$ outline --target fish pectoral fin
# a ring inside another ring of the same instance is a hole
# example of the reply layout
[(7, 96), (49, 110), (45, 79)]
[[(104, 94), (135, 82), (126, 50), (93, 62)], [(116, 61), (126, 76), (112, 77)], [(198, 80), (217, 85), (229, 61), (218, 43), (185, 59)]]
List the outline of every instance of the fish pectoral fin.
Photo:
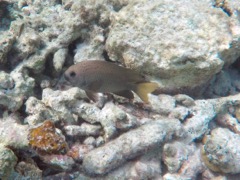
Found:
[(85, 90), (85, 92), (88, 98), (93, 101), (96, 102), (97, 102), (99, 98), (97, 94), (98, 93), (92, 92), (94, 91), (89, 91)]
[(123, 97), (124, 97), (128, 99), (134, 99), (134, 95), (133, 95), (132, 91), (128, 90), (124, 90), (122, 91), (114, 92), (112, 93)]
[(148, 100), (148, 93), (152, 93), (154, 91), (159, 87), (157, 83), (151, 82), (145, 82), (141, 83), (137, 84), (137, 85), (134, 91), (142, 100), (143, 101), (146, 103), (150, 102)]
[(98, 92), (102, 85), (102, 81), (100, 80), (96, 80), (92, 82), (88, 85), (88, 89), (91, 91)]

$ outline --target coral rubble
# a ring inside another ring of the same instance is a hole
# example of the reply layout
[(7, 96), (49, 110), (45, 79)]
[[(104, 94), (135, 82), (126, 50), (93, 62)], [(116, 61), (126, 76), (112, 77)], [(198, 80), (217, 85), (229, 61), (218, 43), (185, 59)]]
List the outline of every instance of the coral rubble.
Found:
[[(240, 129), (240, 24), (240, 1), (232, 0), (187, 0), (183, 1), (165, 0), (160, 1), (156, 0), (61, 0), (0, 0), (0, 179), (101, 179), (162, 179), (166, 180), (191, 179), (211, 180), (216, 179), (239, 179), (240, 173), (239, 155)], [(88, 98), (90, 92), (61, 83), (66, 69), (73, 64), (89, 60), (100, 60), (134, 69), (146, 78), (159, 84), (159, 89), (148, 95), (149, 103), (142, 103), (134, 93), (134, 99), (130, 101), (117, 95), (95, 93), (97, 101)]]

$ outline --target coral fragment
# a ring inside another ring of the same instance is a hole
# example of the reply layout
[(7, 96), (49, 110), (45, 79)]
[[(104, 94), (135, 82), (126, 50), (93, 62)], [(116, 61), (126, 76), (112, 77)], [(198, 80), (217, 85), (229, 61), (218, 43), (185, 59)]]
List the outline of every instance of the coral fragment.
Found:
[(46, 120), (41, 126), (31, 129), (28, 136), (29, 144), (32, 148), (36, 149), (36, 151), (40, 154), (61, 154), (66, 152), (68, 146), (67, 145), (64, 138), (57, 133), (54, 124), (50, 120)]

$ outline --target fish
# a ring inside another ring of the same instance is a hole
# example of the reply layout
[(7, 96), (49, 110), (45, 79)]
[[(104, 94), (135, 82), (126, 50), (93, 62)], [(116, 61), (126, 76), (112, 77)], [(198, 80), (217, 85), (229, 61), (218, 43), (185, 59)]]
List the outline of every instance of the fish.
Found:
[(114, 63), (105, 61), (97, 60), (83, 61), (69, 67), (64, 73), (63, 77), (71, 86), (78, 87), (84, 90), (89, 97), (91, 97), (91, 94), (100, 92), (103, 93), (110, 93), (125, 97), (129, 99), (133, 99), (134, 97), (132, 91), (138, 95), (143, 102), (149, 103), (148, 97), (148, 93), (152, 93), (154, 91), (159, 87), (157, 83), (148, 81), (141, 75), (135, 71), (118, 65)]

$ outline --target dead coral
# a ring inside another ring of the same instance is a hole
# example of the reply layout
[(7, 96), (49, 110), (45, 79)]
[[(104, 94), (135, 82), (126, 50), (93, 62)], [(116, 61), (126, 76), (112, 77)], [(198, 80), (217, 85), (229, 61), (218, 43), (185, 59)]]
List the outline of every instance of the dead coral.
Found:
[(233, 14), (232, 9), (231, 9), (227, 0), (215, 0), (215, 2), (214, 6), (218, 8), (220, 8), (229, 16), (231, 16)]
[(95, 148), (91, 145), (78, 144), (74, 144), (70, 150), (68, 151), (67, 155), (73, 158), (75, 161), (80, 162), (81, 162), (86, 154), (93, 149)]
[(0, 31), (2, 30), (6, 30), (9, 29), (10, 25), (11, 25), (11, 21), (14, 20), (11, 16), (11, 14), (9, 10), (11, 5), (12, 4), (6, 1), (0, 1), (0, 28), (1, 26)]
[(74, 166), (74, 162), (73, 158), (67, 155), (58, 154), (56, 155), (57, 154), (54, 154), (50, 155), (45, 155), (40, 158), (44, 161), (43, 162), (50, 168), (48, 169), (54, 170), (52, 169), (63, 171), (68, 171), (72, 170), (73, 166)]
[(15, 167), (16, 172), (18, 172), (18, 175), (19, 179), (22, 178), (36, 179), (41, 179), (42, 175), (42, 170), (41, 170), (32, 162), (28, 162), (22, 161), (18, 163)]
[(3, 180), (8, 179), (8, 178), (11, 174), (13, 172), (14, 166), (15, 166), (17, 162), (17, 158), (14, 153), (13, 151), (8, 148), (4, 147), (4, 145), (0, 144), (0, 179)]
[(126, 162), (127, 160), (132, 159), (141, 154), (145, 153), (150, 149), (157, 146), (172, 137), (179, 133), (179, 131), (182, 131), (181, 126), (178, 120), (174, 119), (169, 119), (166, 121), (163, 119), (157, 120), (146, 124), (134, 130), (125, 133), (113, 140), (100, 147), (93, 150), (86, 154), (83, 159), (83, 167), (86, 172), (91, 175), (101, 175), (105, 174), (109, 172), (115, 168)]
[(203, 140), (204, 147), (203, 145), (202, 150), (202, 159), (206, 166), (213, 171), (216, 172), (235, 174), (236, 174), (240, 173), (240, 164), (239, 160), (240, 156), (240, 151), (239, 147), (240, 139), (239, 135), (232, 132), (229, 129), (225, 128), (216, 128), (212, 130), (210, 135), (205, 136)]

